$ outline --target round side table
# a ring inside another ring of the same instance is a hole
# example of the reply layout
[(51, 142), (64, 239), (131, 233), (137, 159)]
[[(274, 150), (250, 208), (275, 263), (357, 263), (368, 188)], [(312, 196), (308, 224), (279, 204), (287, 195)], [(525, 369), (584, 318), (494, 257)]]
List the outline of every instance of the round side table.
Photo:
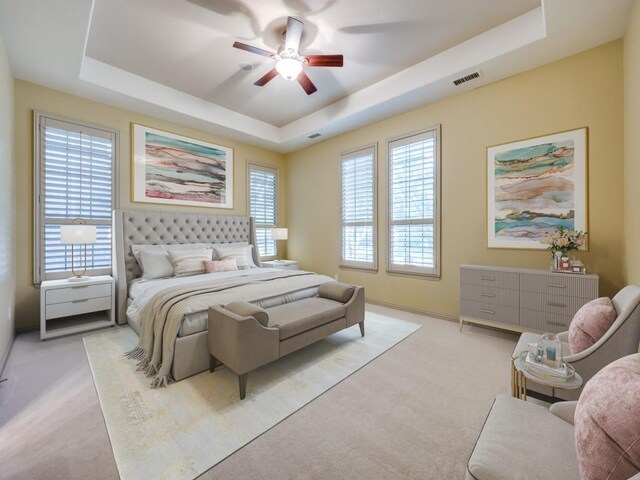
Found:
[(582, 385), (582, 377), (576, 372), (570, 380), (553, 380), (549, 378), (544, 378), (537, 376), (526, 370), (520, 357), (512, 359), (511, 378), (512, 396), (526, 401), (527, 396), (526, 391), (526, 381), (528, 379), (542, 385), (555, 388), (570, 390), (579, 389)]

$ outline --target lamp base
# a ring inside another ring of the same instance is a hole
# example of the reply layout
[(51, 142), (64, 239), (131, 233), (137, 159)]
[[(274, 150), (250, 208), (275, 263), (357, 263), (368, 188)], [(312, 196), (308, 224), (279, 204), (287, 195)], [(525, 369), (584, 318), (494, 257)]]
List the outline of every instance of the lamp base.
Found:
[(71, 282), (80, 282), (87, 281), (91, 279), (91, 277), (87, 275), (84, 275), (80, 276), (72, 276), (67, 278), (68, 281)]

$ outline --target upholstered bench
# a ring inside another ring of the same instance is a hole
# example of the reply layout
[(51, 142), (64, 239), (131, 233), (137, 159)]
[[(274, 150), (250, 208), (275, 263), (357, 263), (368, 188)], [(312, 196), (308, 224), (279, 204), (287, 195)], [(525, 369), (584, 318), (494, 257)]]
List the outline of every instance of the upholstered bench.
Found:
[(348, 327), (359, 324), (361, 335), (364, 336), (364, 288), (335, 282), (329, 282), (320, 286), (317, 296), (285, 304), (267, 309), (263, 309), (247, 302), (232, 302), (224, 306), (214, 306), (209, 308), (208, 342), (210, 357), (210, 371), (213, 372), (220, 361), (239, 376), (240, 399), (244, 399), (246, 392), (247, 374), (253, 370)]

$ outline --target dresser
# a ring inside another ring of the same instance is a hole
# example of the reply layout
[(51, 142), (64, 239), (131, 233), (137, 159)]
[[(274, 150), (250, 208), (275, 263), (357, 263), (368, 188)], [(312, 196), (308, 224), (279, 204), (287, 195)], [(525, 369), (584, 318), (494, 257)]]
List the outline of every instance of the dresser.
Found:
[(95, 276), (83, 281), (55, 280), (42, 282), (40, 287), (41, 305), (41, 321), (40, 338), (44, 339), (86, 331), (115, 325), (115, 280), (110, 276)]
[(551, 272), (547, 270), (527, 269), (478, 265), (461, 265), (460, 270), (460, 329), (466, 323), (475, 323), (519, 332), (528, 331), (550, 332), (555, 333), (567, 330), (574, 315), (580, 307), (589, 301), (598, 297), (599, 285), (599, 277), (595, 274), (586, 275)]

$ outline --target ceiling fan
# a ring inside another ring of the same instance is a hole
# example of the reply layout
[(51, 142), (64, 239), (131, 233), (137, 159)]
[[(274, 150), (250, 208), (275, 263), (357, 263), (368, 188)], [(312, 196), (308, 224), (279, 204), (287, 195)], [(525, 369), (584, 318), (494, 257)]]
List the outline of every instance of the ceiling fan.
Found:
[(271, 58), (276, 61), (275, 67), (268, 72), (253, 84), (257, 86), (263, 86), (279, 74), (285, 79), (289, 81), (297, 80), (309, 96), (318, 90), (308, 76), (303, 70), (303, 66), (316, 67), (343, 67), (343, 55), (301, 55), (298, 51), (304, 23), (292, 17), (288, 17), (286, 30), (283, 35), (285, 44), (278, 48), (277, 53), (273, 53), (266, 50), (236, 41), (233, 47)]

